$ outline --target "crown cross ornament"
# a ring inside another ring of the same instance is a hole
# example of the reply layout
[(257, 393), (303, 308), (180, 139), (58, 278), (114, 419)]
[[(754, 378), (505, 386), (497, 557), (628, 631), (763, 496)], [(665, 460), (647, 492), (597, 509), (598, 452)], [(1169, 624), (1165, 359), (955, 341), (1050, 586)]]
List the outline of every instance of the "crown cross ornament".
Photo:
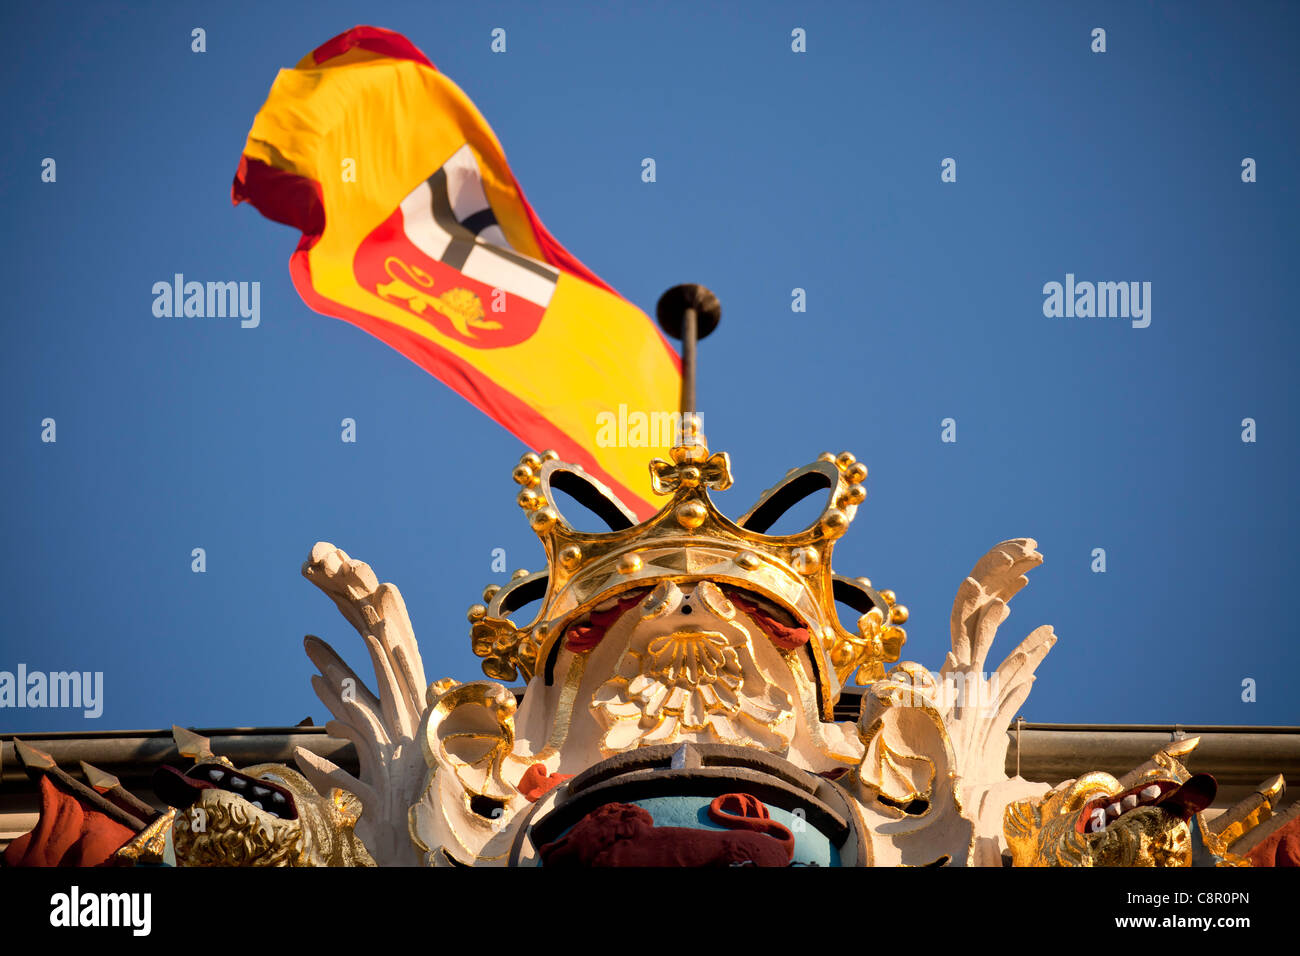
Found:
[(701, 435), (699, 443), (681, 444), (671, 449), (674, 458), (672, 462), (656, 458), (650, 462), (652, 488), (656, 494), (663, 495), (672, 494), (680, 488), (690, 490), (701, 486), (717, 490), (726, 490), (732, 483), (729, 456), (725, 453), (714, 453), (700, 463), (699, 457), (707, 454), (707, 448), (703, 443)]

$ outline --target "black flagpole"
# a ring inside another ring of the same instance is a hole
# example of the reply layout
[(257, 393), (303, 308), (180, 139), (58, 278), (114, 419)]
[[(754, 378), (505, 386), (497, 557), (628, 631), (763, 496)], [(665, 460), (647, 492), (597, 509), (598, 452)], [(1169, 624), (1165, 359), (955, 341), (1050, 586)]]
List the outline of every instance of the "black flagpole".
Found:
[(657, 317), (660, 325), (669, 336), (681, 341), (681, 377), (680, 410), (684, 425), (684, 432), (688, 433), (685, 423), (688, 418), (693, 419), (697, 410), (696, 384), (697, 342), (712, 333), (720, 321), (721, 311), (719, 300), (708, 288), (697, 284), (682, 284), (669, 289), (660, 298), (657, 305)]

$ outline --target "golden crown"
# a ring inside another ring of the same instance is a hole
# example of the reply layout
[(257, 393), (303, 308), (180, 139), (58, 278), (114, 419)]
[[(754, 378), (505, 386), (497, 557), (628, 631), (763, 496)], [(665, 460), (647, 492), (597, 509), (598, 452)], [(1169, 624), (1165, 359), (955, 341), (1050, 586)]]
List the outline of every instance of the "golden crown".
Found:
[[(547, 570), (531, 574), (519, 570), (506, 586), (490, 585), (469, 612), (473, 648), (489, 678), (530, 680), (541, 670), (550, 681), (564, 631), (616, 595), (667, 581), (678, 583), (706, 580), (735, 586), (781, 606), (809, 631), (808, 647), (819, 690), (823, 719), (830, 719), (841, 688), (852, 675), (862, 685), (884, 677), (884, 664), (899, 660), (907, 611), (889, 590), (875, 590), (867, 579), (835, 575), (830, 564), (834, 544), (847, 530), (866, 493), (867, 468), (850, 453), (821, 455), (816, 462), (790, 471), (734, 523), (717, 509), (708, 493), (732, 485), (731, 461), (725, 453), (710, 454), (695, 416), (684, 416), (683, 434), (669, 461), (655, 458), (650, 464), (653, 491), (670, 499), (654, 516), (642, 522), (603, 484), (552, 451), (524, 454), (512, 476), (522, 487), (517, 499), (546, 550)], [(767, 535), (767, 530), (795, 505), (821, 490), (829, 491), (818, 520), (795, 534)], [(579, 532), (564, 518), (554, 492), (561, 491), (604, 521), (608, 532)], [(539, 599), (542, 605), (529, 625), (516, 624), (511, 613)], [(855, 633), (842, 626), (836, 604), (844, 604), (858, 612)]]

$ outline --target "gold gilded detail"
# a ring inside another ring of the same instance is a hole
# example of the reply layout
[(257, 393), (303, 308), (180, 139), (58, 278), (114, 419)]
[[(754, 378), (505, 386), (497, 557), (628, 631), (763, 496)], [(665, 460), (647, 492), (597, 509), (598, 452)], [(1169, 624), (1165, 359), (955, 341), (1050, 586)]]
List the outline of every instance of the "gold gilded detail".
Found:
[[(298, 867), (342, 866), (375, 866), (373, 861), (354, 830), (361, 809), (356, 796), (337, 788), (322, 797), (299, 772), (281, 764), (260, 764), (239, 771), (245, 777), (263, 779), (291, 793), (296, 816), (289, 820), (264, 809), (244, 796), (225, 789), (204, 789), (193, 805), (175, 814), (172, 830), (177, 866)], [(197, 765), (229, 766), (229, 762), (208, 759)]]
[[(610, 491), (575, 465), (562, 463), (551, 456), (528, 453), (521, 458), (513, 477), (523, 486), (518, 499), (547, 552), (547, 570), (522, 582), (519, 577), (486, 600), (486, 613), (472, 620), (471, 641), (487, 675), (498, 680), (530, 679), (568, 627), (614, 597), (634, 588), (654, 588), (662, 582), (707, 581), (745, 589), (776, 605), (807, 629), (821, 718), (830, 721), (839, 688), (855, 673), (860, 684), (882, 677), (886, 665), (897, 661), (905, 638), (906, 609), (894, 604), (891, 592), (867, 595), (876, 612), (853, 633), (841, 626), (831, 563), (834, 542), (846, 532), (865, 493), (866, 467), (850, 454), (826, 455), (813, 464), (791, 471), (743, 517), (734, 523), (718, 511), (709, 494), (732, 486), (731, 462), (725, 453), (710, 453), (694, 420), (690, 440), (672, 449), (670, 460), (656, 459), (649, 465), (654, 491), (671, 497), (653, 517), (638, 523)], [(563, 471), (569, 484), (579, 480), (632, 520), (607, 532), (578, 532), (554, 503), (550, 482)], [(784, 503), (819, 486), (827, 488), (826, 504), (817, 520), (796, 534), (772, 535), (746, 527), (758, 511), (779, 513)], [(539, 580), (546, 590), (532, 621), (512, 620), (510, 609), (529, 602), (509, 599), (513, 589), (527, 585), (536, 592)]]
[(1223, 841), (1209, 832), (1200, 814), (1180, 809), (1178, 794), (1184, 784), (1197, 782), (1175, 756), (1173, 744), (1121, 780), (1103, 772), (1093, 772), (1062, 784), (1040, 798), (1009, 803), (1004, 812), (1003, 832), (1015, 866), (1048, 867), (1191, 867), (1198, 831), (1204, 848), (1218, 859), (1217, 866), (1246, 866), (1246, 861), (1227, 852)]
[(731, 486), (732, 480), (729, 456), (725, 453), (714, 453), (698, 466), (689, 458), (682, 462), (671, 462), (655, 458), (650, 464), (652, 487), (656, 494), (669, 495), (681, 489), (691, 489), (702, 486), (716, 490), (725, 490)]
[(707, 517), (707, 511), (704, 505), (698, 501), (686, 501), (677, 506), (675, 514), (678, 522), (686, 530), (693, 530), (701, 525)]
[(788, 747), (793, 731), (793, 701), (757, 664), (748, 632), (736, 623), (726, 621), (724, 630), (677, 630), (667, 634), (644, 633), (623, 652), (612, 677), (597, 690), (590, 707), (607, 729), (600, 745), (606, 756), (644, 745), (673, 742), (687, 735), (704, 733), (721, 743), (756, 746), (782, 753)]
[(173, 825), (177, 812), (174, 807), (160, 815), (134, 837), (115, 852), (112, 859), (113, 865), (159, 865), (163, 863), (167, 836)]

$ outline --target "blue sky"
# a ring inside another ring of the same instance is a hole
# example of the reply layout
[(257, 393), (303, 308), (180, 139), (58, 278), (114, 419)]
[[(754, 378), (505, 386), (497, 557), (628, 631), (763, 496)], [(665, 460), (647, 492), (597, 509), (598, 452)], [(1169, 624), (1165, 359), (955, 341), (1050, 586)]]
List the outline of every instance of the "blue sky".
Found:
[[(504, 547), (510, 567), (539, 568), (540, 548), (515, 504), (510, 471), (525, 447), (433, 378), (351, 325), (310, 312), (292, 289), (286, 265), (298, 234), (228, 200), (245, 135), (277, 72), (357, 22), (402, 31), (473, 99), (501, 139), (514, 171), (549, 230), (609, 283), (647, 311), (668, 285), (699, 280), (720, 295), (724, 323), (701, 348), (700, 401), (712, 447), (730, 452), (738, 483), (716, 500), (736, 517), (789, 468), (847, 448), (869, 463), (868, 499), (836, 551), (836, 568), (895, 590), (912, 613), (904, 656), (937, 668), (948, 646), (948, 615), (957, 585), (987, 548), (1008, 537), (1033, 536), (1046, 557), (1004, 623), (995, 661), (1037, 624), (1054, 624), (1059, 638), (1022, 713), (1035, 722), (1297, 724), (1300, 659), (1291, 600), (1297, 578), (1295, 265), (1300, 229), (1294, 4), (750, 4), (663, 3), (639, 12), (562, 3), (49, 4), (6, 7), (3, 152), (5, 344), (1, 358), (0, 669), (103, 671), (105, 706), (95, 721), (71, 710), (0, 710), (0, 731), (284, 725), (328, 716), (311, 691), (302, 635), (319, 634), (368, 674), (359, 638), (299, 570), (316, 540), (331, 540), (403, 590), (430, 678), (480, 676), (464, 613), (495, 575), (490, 552)], [(193, 279), (261, 282), (261, 323), (154, 317), (151, 287), (179, 272)], [(1043, 317), (1043, 284), (1081, 280), (1152, 282), (1151, 323)], [(339, 441), (341, 418), (357, 420), (357, 444)], [(489, 51), (492, 28), (507, 29), (507, 53)], [(807, 53), (790, 52), (793, 28), (807, 30)], [(207, 52), (190, 52), (192, 28), (206, 29)], [(1242, 158), (1257, 160), (1258, 182), (1242, 183)], [(807, 313), (790, 312), (794, 287), (807, 290)], [(944, 157), (957, 160), (957, 182), (939, 181)], [(1106, 53), (1090, 52), (1092, 28), (1106, 29)], [(641, 182), (642, 158), (656, 159), (657, 182)], [(194, 547), (206, 549), (207, 573), (191, 573)], [(940, 442), (940, 421), (952, 417), (958, 441)], [(57, 443), (40, 441), (44, 418), (56, 419)], [(1257, 420), (1257, 442), (1241, 441), (1244, 417)], [(56, 159), (57, 181), (41, 182), (43, 158)], [(1091, 571), (1093, 548), (1106, 549), (1106, 573)]]

